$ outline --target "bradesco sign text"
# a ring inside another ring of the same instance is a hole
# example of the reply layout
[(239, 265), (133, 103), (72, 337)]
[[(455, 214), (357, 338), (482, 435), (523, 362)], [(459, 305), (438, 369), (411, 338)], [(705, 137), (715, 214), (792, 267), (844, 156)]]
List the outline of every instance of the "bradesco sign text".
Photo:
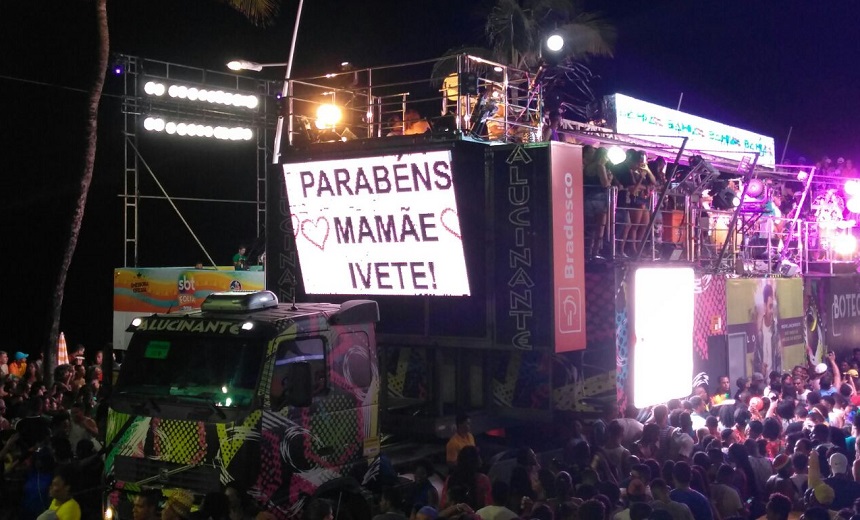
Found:
[(285, 181), (305, 289), (310, 294), (449, 295), (470, 295), (456, 203), (450, 151), (438, 151), (402, 155), (312, 162), (284, 165)]

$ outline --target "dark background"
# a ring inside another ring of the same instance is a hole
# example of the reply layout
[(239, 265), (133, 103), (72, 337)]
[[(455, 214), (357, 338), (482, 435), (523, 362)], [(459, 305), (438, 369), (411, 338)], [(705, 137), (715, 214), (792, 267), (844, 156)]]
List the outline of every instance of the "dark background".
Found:
[[(597, 96), (620, 92), (674, 109), (683, 92), (682, 111), (775, 137), (778, 160), (791, 130), (786, 163), (802, 155), (814, 162), (822, 155), (860, 159), (856, 134), (860, 105), (858, 68), (860, 4), (849, 2), (759, 1), (670, 1), (613, 0), (586, 2), (587, 9), (603, 12), (619, 32), (614, 60), (598, 59), (589, 64), (599, 77), (593, 85)], [(48, 329), (50, 297), (68, 229), (80, 167), (88, 74), (92, 68), (95, 32), (91, 2), (80, 0), (0, 1), (0, 145), (4, 199), (2, 210), (3, 271), (10, 284), (4, 294), (3, 334), (0, 349), (35, 352)], [(328, 71), (344, 60), (362, 67), (437, 57), (452, 47), (483, 44), (483, 28), (489, 0), (372, 0), (361, 2), (306, 0), (292, 74), (297, 78)], [(255, 27), (230, 8), (213, 0), (108, 0), (112, 52), (224, 71), (224, 63), (238, 57), (264, 62), (286, 62), (298, 0), (282, 2), (280, 15), (269, 27)], [(97, 162), (78, 248), (69, 274), (61, 326), (69, 341), (97, 348), (111, 339), (112, 269), (123, 264), (123, 129), (120, 108), (121, 78), (108, 77), (101, 108)], [(256, 155), (253, 144), (140, 138), (141, 154), (172, 196), (254, 200)], [(253, 206), (245, 204), (178, 202), (183, 215), (217, 263), (226, 266), (239, 243), (251, 244), (256, 236)], [(162, 200), (141, 203), (140, 266), (190, 265), (205, 257), (175, 213)], [(283, 71), (269, 68), (258, 77), (276, 79)], [(149, 174), (141, 168), (142, 188)]]

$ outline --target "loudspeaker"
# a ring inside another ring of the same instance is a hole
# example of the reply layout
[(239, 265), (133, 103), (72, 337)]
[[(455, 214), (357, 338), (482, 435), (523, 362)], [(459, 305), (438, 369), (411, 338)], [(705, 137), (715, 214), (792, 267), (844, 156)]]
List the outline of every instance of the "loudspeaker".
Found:
[(793, 263), (786, 260), (783, 260), (778, 267), (778, 273), (783, 276), (788, 277), (794, 277), (799, 273), (800, 269), (798, 265)]
[(675, 243), (663, 243), (660, 247), (661, 259), (668, 261), (677, 261), (682, 259), (683, 253), (683, 248), (681, 244)]

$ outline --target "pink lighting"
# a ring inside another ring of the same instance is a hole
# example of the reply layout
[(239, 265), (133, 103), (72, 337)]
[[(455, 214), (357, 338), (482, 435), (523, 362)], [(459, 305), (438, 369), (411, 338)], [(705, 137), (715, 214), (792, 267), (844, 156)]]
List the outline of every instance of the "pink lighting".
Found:
[[(860, 196), (854, 196), (849, 198), (846, 204), (846, 207), (850, 213), (860, 213)], [(847, 189), (847, 184), (846, 187)]]
[(808, 177), (808, 172), (802, 170), (798, 172), (797, 176), (797, 180), (800, 181), (805, 181)]

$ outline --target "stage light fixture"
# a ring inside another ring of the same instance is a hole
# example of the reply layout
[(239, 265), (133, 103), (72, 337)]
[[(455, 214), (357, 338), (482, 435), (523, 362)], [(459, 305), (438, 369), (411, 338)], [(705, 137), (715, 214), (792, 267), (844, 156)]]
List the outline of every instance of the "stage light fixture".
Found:
[(626, 160), (626, 153), (621, 147), (617, 146), (611, 146), (607, 152), (607, 156), (610, 162), (614, 165), (620, 164)]
[(315, 122), (316, 127), (319, 129), (333, 128), (341, 119), (342, 115), (340, 108), (332, 104), (323, 104), (318, 107), (316, 114), (317, 118)]
[(210, 126), (212, 125), (185, 122), (165, 121), (162, 117), (150, 116), (144, 119), (143, 125), (145, 130), (153, 132), (164, 132), (170, 135), (177, 135), (187, 137), (202, 137), (213, 138), (224, 140), (245, 141), (253, 139), (253, 132), (250, 128), (240, 127)]
[(848, 195), (860, 195), (860, 180), (856, 179), (848, 179), (844, 185), (844, 192)]
[(259, 100), (258, 96), (231, 92), (226, 92), (222, 90), (209, 90), (192, 86), (177, 84), (166, 85), (156, 81), (149, 81), (144, 84), (144, 92), (148, 95), (160, 97), (166, 93), (169, 97), (180, 100), (185, 100), (193, 102), (206, 102), (214, 104), (230, 105), (239, 108), (256, 109), (259, 105)]
[(846, 205), (846, 209), (851, 213), (856, 213), (854, 214), (860, 213), (860, 196), (854, 195), (847, 200)]
[(763, 182), (759, 179), (752, 179), (748, 185), (746, 195), (751, 198), (755, 199), (762, 195), (765, 187)]
[(712, 208), (719, 210), (732, 210), (740, 205), (740, 200), (735, 191), (730, 188), (725, 184), (719, 183), (715, 183), (715, 185), (710, 189), (708, 191), (712, 198)]

